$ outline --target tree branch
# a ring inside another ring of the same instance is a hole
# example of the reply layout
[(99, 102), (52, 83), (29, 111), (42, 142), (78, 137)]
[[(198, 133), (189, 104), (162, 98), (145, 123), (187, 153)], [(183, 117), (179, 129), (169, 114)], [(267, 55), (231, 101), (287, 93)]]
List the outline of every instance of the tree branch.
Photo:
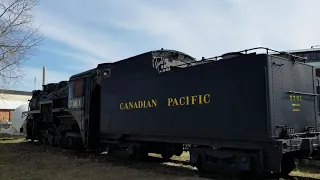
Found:
[(38, 0), (0, 0), (0, 86), (5, 86), (13, 80), (19, 79), (24, 75), (20, 67), (22, 63), (30, 57), (31, 57), (32, 53), (36, 48), (43, 41), (43, 37), (39, 33), (39, 29), (34, 27), (32, 24), (33, 19), (32, 10), (38, 3)]

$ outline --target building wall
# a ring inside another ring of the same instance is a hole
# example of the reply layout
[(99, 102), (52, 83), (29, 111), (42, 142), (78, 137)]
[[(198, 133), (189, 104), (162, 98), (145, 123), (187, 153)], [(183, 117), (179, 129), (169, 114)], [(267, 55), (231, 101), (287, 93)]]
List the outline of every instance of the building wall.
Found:
[(32, 96), (32, 93), (30, 92), (17, 91), (7, 90), (0, 90), (0, 122), (9, 122), (11, 121), (12, 113), (15, 109), (21, 105), (26, 104), (28, 104)]
[(31, 99), (31, 95), (26, 95), (10, 94), (0, 93), (0, 101), (1, 99), (6, 100), (11, 100), (15, 101), (13, 100), (22, 101), (29, 101), (27, 100)]
[(13, 110), (1, 109), (0, 110), (0, 122), (10, 122), (12, 115)]

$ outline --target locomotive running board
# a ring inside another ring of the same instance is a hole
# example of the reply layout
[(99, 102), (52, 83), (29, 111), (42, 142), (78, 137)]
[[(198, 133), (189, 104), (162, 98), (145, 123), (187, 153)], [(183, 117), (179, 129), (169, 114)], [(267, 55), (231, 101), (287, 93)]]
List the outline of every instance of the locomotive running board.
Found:
[[(22, 118), (27, 115), (30, 114), (36, 114), (40, 113), (40, 110), (34, 110), (30, 111), (26, 111), (22, 112), (21, 118)], [(61, 112), (67, 112), (70, 110), (63, 108), (54, 108), (56, 109), (52, 109), (52, 113)]]
[(52, 109), (53, 114), (55, 112), (67, 112), (70, 110), (63, 108), (54, 108), (56, 109)]
[(35, 114), (40, 113), (40, 110), (33, 110), (31, 111), (26, 111), (22, 112), (21, 118), (22, 118), (28, 114)]

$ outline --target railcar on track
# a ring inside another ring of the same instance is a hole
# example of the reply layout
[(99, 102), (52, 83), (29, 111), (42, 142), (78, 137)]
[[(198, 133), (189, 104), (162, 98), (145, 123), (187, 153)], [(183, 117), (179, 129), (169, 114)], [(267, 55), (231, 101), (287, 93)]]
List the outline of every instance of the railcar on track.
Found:
[(45, 85), (43, 90), (34, 91), (30, 104), (30, 111), (24, 112), (27, 118), (24, 128), (27, 138), (51, 145), (92, 151), (107, 151), (111, 153), (118, 150), (126, 150), (132, 159), (143, 159), (150, 153), (160, 153), (166, 160), (175, 155), (180, 156), (184, 150), (190, 151), (190, 162), (203, 172), (251, 173), (258, 177), (269, 172), (285, 176), (293, 170), (296, 158), (316, 157), (318, 153), (319, 141), (318, 108), (318, 84), (316, 80), (315, 67), (303, 63), (303, 58), (284, 53), (288, 57), (282, 57), (267, 53), (260, 54), (248, 52), (258, 49), (272, 50), (265, 48), (254, 48), (249, 50), (224, 54), (218, 57), (197, 60), (191, 56), (182, 52), (162, 49), (148, 52), (116, 62), (99, 64), (96, 68), (74, 75), (67, 81)]

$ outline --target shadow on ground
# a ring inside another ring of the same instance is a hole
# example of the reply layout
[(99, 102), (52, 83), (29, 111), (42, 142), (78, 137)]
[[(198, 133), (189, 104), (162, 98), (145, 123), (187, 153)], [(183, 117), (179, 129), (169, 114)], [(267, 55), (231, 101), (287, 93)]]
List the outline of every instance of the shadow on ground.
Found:
[(106, 155), (102, 154), (82, 152), (78, 152), (73, 150), (69, 150), (63, 149), (56, 147), (52, 147), (36, 143), (26, 142), (22, 142), (21, 145), (32, 148), (37, 149), (41, 149), (41, 151), (45, 151), (55, 155), (62, 155), (70, 160), (82, 160), (76, 165), (79, 167), (83, 166), (89, 163), (96, 163), (102, 165), (114, 167), (128, 168), (146, 172), (152, 172), (158, 174), (169, 175), (173, 175), (178, 176), (182, 178), (193, 177), (197, 177), (207, 179), (237, 179), (237, 178), (226, 176), (221, 175), (203, 174), (199, 173), (195, 168), (189, 165), (188, 161), (182, 160), (173, 160), (165, 161), (160, 157), (149, 156), (146, 160), (142, 161), (138, 161), (128, 160), (128, 155), (124, 152), (119, 152)]
[[(169, 162), (164, 162), (162, 158), (149, 156), (146, 161), (128, 161), (126, 154), (120, 153), (115, 153), (111, 155), (104, 155), (88, 153), (78, 152), (71, 150), (64, 150), (57, 147), (52, 147), (36, 143), (27, 142), (9, 143), (2, 143), (0, 145), (0, 151), (5, 153), (0, 154), (0, 170), (3, 172), (9, 169), (15, 169), (14, 172), (10, 171), (10, 173), (17, 174), (25, 172), (27, 174), (35, 175), (36, 173), (40, 178), (40, 173), (48, 179), (54, 177), (59, 179), (68, 177), (69, 180), (82, 178), (90, 176), (93, 180), (96, 176), (99, 179), (103, 177), (110, 179), (132, 179), (139, 176), (139, 179), (177, 179), (235, 179), (231, 177), (226, 177), (219, 175), (207, 175), (199, 174), (197, 170), (188, 165), (185, 161), (173, 160)], [(7, 178), (19, 175), (9, 175), (8, 171), (8, 175), (2, 175)], [(4, 163), (5, 165), (11, 164), (12, 167), (3, 168)], [(33, 179), (37, 179), (35, 176), (29, 176)], [(15, 141), (12, 137), (9, 141)], [(42, 175), (41, 178), (46, 179)], [(60, 174), (58, 169), (61, 169)], [(0, 179), (2, 179), (1, 174)]]
[[(0, 137), (0, 173), (1, 171), (0, 179), (11, 179), (15, 180), (14, 177), (19, 177), (19, 174), (27, 175), (32, 179), (66, 179), (71, 180), (76, 179), (80, 180), (85, 179), (151, 179), (155, 180), (160, 179), (238, 179), (240, 178), (229, 177), (218, 175), (201, 174), (194, 168), (189, 165), (187, 161), (183, 160), (172, 160), (166, 163), (162, 158), (151, 156), (145, 161), (128, 161), (126, 153), (121, 152), (108, 155), (104, 155), (92, 153), (78, 152), (71, 150), (64, 150), (57, 147), (52, 147), (36, 143), (26, 142), (20, 137)], [(312, 173), (320, 173), (320, 171), (317, 167), (317, 171), (308, 167), (300, 167), (301, 172), (293, 175), (303, 176), (302, 171), (309, 171), (312, 177)]]

